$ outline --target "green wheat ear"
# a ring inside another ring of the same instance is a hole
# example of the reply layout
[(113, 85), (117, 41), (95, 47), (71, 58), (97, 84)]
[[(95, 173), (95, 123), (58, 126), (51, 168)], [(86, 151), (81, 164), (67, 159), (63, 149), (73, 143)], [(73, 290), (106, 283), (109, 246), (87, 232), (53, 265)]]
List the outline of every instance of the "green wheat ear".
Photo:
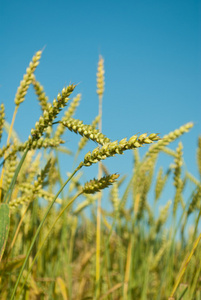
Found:
[(182, 153), (183, 146), (181, 142), (180, 142), (176, 150), (177, 155), (174, 161), (175, 162), (174, 175), (174, 183), (173, 183), (176, 189), (174, 201), (173, 206), (173, 214), (175, 217), (177, 208), (179, 202), (181, 202), (181, 197), (183, 186), (183, 181), (181, 178), (181, 168), (183, 164), (183, 156), (182, 158), (183, 152)]
[(13, 155), (8, 156), (10, 157), (6, 160), (4, 167), (5, 173), (4, 172), (3, 183), (3, 187), (5, 191), (7, 191), (9, 187), (13, 177), (14, 176), (17, 165), (17, 158), (16, 153), (11, 154)]
[(34, 140), (38, 140), (43, 134), (46, 129), (53, 124), (54, 121), (57, 116), (62, 109), (62, 108), (66, 106), (69, 100), (69, 97), (73, 91), (75, 87), (76, 86), (72, 84), (63, 89), (62, 92), (57, 95), (57, 99), (53, 99), (53, 104), (48, 103), (48, 109), (44, 111), (42, 116), (40, 116), (39, 120), (35, 125), (35, 129), (31, 129), (31, 136), (29, 136), (28, 141), (29, 146), (30, 148)]
[(30, 63), (28, 68), (27, 69), (22, 81), (21, 80), (20, 85), (18, 88), (15, 98), (15, 102), (16, 106), (19, 106), (24, 100), (28, 89), (34, 78), (34, 72), (39, 63), (39, 61), (41, 57), (42, 51), (38, 51), (32, 59), (32, 60)]
[(74, 132), (79, 134), (98, 143), (99, 144), (103, 145), (110, 142), (110, 139), (108, 138), (97, 129), (96, 129), (90, 125), (86, 125), (80, 120), (69, 117), (66, 121), (59, 121), (59, 123), (63, 124), (63, 126), (67, 127), (70, 131), (74, 131)]
[(160, 151), (164, 149), (164, 147), (178, 138), (183, 134), (189, 131), (194, 125), (192, 122), (190, 122), (186, 124), (180, 127), (180, 128), (173, 131), (166, 135), (156, 143), (150, 147), (146, 154), (146, 157), (155, 154), (159, 153)]
[(32, 84), (33, 84), (34, 89), (39, 101), (42, 111), (44, 111), (48, 109), (48, 97), (46, 96), (42, 85), (36, 80), (35, 76), (33, 76)]
[[(76, 155), (76, 157), (79, 155), (80, 151), (84, 148), (87, 143), (88, 139), (84, 136), (80, 139), (78, 146), (78, 149)], [(95, 129), (100, 119), (100, 118), (99, 114), (93, 121), (91, 125), (93, 129)]]
[(188, 216), (193, 212), (197, 210), (200, 211), (201, 209), (201, 185), (199, 185), (199, 187), (198, 185), (192, 195), (192, 199), (187, 212), (187, 216)]
[(122, 139), (119, 143), (116, 141), (105, 144), (100, 148), (98, 147), (93, 150), (91, 154), (90, 150), (85, 156), (84, 159), (84, 164), (85, 166), (89, 166), (102, 160), (106, 159), (106, 157), (111, 157), (115, 155), (116, 154), (123, 154), (124, 151), (141, 147), (145, 144), (149, 144), (160, 139), (157, 134), (153, 133), (148, 136), (145, 134), (140, 135), (139, 137), (136, 135), (132, 136), (127, 142), (127, 138)]
[(93, 194), (100, 191), (101, 190), (106, 188), (116, 181), (119, 176), (118, 174), (114, 174), (106, 176), (105, 176), (99, 179), (100, 180), (96, 179), (91, 180), (85, 184), (83, 188), (83, 193), (89, 194)]
[(104, 72), (105, 74), (104, 67), (104, 61), (102, 57), (100, 56), (98, 64), (97, 79), (97, 93), (99, 97), (102, 97), (104, 92), (104, 84), (105, 86), (104, 77)]
[(155, 202), (158, 201), (159, 198), (163, 190), (169, 176), (170, 172), (170, 170), (167, 171), (165, 175), (163, 175), (163, 171), (162, 167), (161, 167), (158, 172), (156, 181), (155, 190)]
[(64, 132), (66, 128), (66, 127), (62, 125), (66, 120), (67, 122), (69, 118), (73, 116), (75, 112), (77, 107), (78, 107), (81, 100), (81, 94), (78, 94), (77, 96), (72, 99), (70, 106), (69, 106), (67, 111), (65, 111), (64, 116), (61, 120), (55, 132), (55, 137), (57, 137), (57, 138), (61, 136)]
[(36, 179), (34, 180), (33, 184), (27, 184), (26, 187), (24, 195), (15, 199), (11, 200), (9, 204), (10, 207), (17, 207), (18, 205), (33, 201), (37, 197), (39, 193), (38, 192), (42, 189), (43, 185), (43, 183), (49, 172), (51, 162), (52, 161), (48, 160), (45, 166), (38, 175)]

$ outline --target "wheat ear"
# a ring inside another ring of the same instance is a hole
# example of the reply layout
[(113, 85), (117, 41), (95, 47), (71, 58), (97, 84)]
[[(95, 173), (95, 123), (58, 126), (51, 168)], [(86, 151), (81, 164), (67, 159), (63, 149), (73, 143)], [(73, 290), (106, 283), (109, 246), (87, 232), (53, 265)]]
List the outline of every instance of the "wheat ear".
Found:
[(101, 190), (106, 188), (116, 181), (116, 179), (120, 176), (118, 174), (114, 174), (106, 176), (105, 176), (99, 179), (100, 180), (96, 179), (91, 180), (85, 184), (83, 188), (83, 193), (89, 194), (93, 194), (100, 191)]
[(61, 110), (62, 108), (66, 106), (69, 100), (69, 97), (73, 91), (75, 87), (76, 86), (72, 84), (63, 89), (62, 92), (57, 95), (57, 99), (53, 99), (53, 104), (48, 103), (48, 109), (43, 112), (43, 116), (40, 116), (39, 121), (40, 122), (36, 122), (35, 127), (35, 129), (31, 129), (31, 136), (29, 136), (28, 142), (30, 148), (34, 140), (38, 140), (42, 135), (45, 130), (46, 129), (53, 124), (53, 122)]
[(44, 90), (43, 86), (36, 80), (35, 76), (33, 76), (33, 78), (32, 82), (35, 92), (36, 96), (37, 95), (42, 111), (44, 111), (48, 109), (48, 98), (45, 93)]
[(182, 156), (183, 152), (182, 151), (183, 147), (181, 142), (180, 142), (177, 149), (176, 150), (177, 156), (174, 161), (175, 162), (174, 177), (174, 186), (176, 187), (176, 191), (173, 206), (173, 214), (175, 217), (177, 208), (179, 201), (180, 203), (181, 198), (181, 194), (183, 186), (183, 182), (181, 178), (181, 168), (183, 164), (183, 160)]
[(71, 131), (73, 131), (76, 133), (80, 134), (80, 135), (92, 140), (102, 145), (107, 143), (110, 142), (110, 139), (108, 138), (97, 129), (96, 129), (90, 125), (86, 125), (80, 120), (69, 117), (68, 120), (64, 121), (58, 121), (66, 127)]
[(84, 164), (85, 166), (89, 166), (99, 161), (103, 160), (107, 157), (110, 157), (115, 155), (116, 154), (123, 154), (123, 152), (127, 150), (141, 147), (145, 144), (149, 144), (154, 142), (155, 141), (159, 140), (159, 138), (157, 134), (153, 133), (148, 136), (145, 134), (139, 136), (135, 135), (131, 137), (127, 142), (127, 138), (122, 139), (119, 143), (116, 141), (105, 144), (100, 148), (98, 147), (93, 150), (91, 154), (90, 150), (85, 156), (84, 159)]
[(170, 143), (174, 141), (174, 140), (178, 138), (183, 134), (187, 132), (192, 128), (194, 124), (191, 122), (188, 123), (182, 126), (174, 131), (173, 131), (166, 135), (155, 144), (151, 146), (150, 147), (147, 153), (146, 152), (146, 157), (160, 152), (166, 146)]
[(15, 102), (16, 106), (19, 106), (24, 100), (28, 89), (34, 78), (34, 76), (33, 74), (35, 70), (39, 63), (39, 61), (41, 57), (42, 51), (38, 51), (34, 56), (31, 61), (28, 68), (26, 69), (26, 73), (23, 78), (24, 79), (20, 82), (20, 86), (18, 88), (15, 98)]
[[(101, 203), (102, 193), (100, 192), (98, 193), (97, 214), (96, 237), (96, 294), (95, 292), (96, 298), (99, 298), (100, 292), (100, 260), (101, 230)], [(98, 128), (101, 133), (102, 131), (102, 102), (104, 90), (104, 61), (102, 57), (100, 56), (98, 64), (97, 79), (97, 91), (99, 102), (99, 114), (100, 120), (99, 118)], [(101, 164), (99, 161), (98, 168), (98, 178), (99, 180), (102, 176), (102, 171)]]
[(74, 115), (76, 109), (80, 102), (81, 98), (81, 94), (78, 94), (77, 96), (72, 99), (70, 106), (69, 106), (67, 111), (64, 113), (64, 117), (62, 117), (61, 121), (58, 126), (55, 132), (55, 137), (59, 137), (63, 134), (65, 130), (65, 126), (63, 126), (62, 122), (68, 121), (68, 119)]

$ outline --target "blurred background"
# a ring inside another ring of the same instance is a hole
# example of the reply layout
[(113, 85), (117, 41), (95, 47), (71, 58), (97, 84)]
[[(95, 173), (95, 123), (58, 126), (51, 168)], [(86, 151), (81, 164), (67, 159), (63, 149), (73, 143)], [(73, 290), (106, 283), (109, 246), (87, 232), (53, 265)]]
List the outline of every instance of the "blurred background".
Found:
[[(193, 121), (195, 125), (191, 131), (180, 138), (184, 146), (184, 159), (189, 171), (198, 178), (198, 173), (196, 165), (196, 154), (197, 140), (201, 130), (201, 90), (200, 86), (201, 74), (201, 4), (199, 0), (137, 1), (68, 1), (60, 0), (54, 1), (40, 0), (28, 1), (23, 0), (0, 1), (0, 31), (1, 41), (0, 70), (0, 100), (5, 103), (6, 115), (6, 121), (11, 122), (14, 106), (14, 97), (28, 65), (36, 51), (44, 49), (40, 64), (35, 73), (37, 79), (41, 82), (51, 102), (64, 87), (70, 83), (78, 84), (73, 94), (82, 93), (82, 100), (75, 116), (89, 125), (98, 113), (98, 98), (96, 92), (96, 74), (99, 55), (103, 55), (105, 70), (105, 91), (103, 99), (103, 133), (113, 140), (129, 137), (137, 133), (159, 133), (161, 137), (188, 122)], [(21, 140), (25, 141), (40, 115), (41, 111), (32, 88), (31, 88), (16, 117), (15, 128)], [(122, 156), (108, 159), (105, 163), (111, 173), (117, 172), (123, 175), (130, 175), (132, 171), (132, 151), (128, 151)], [(68, 148), (75, 151), (79, 140), (74, 133), (67, 131), (63, 137)], [(71, 161), (66, 157), (62, 157), (62, 168), (64, 173), (72, 170)], [(97, 164), (89, 169), (85, 169), (86, 178), (90, 179), (97, 176)], [(172, 159), (163, 154), (160, 158), (159, 165), (168, 166)], [(88, 150), (92, 150), (97, 146), (90, 142), (87, 149), (80, 155), (80, 161)], [(141, 157), (148, 148), (146, 146), (139, 150)], [(170, 192), (166, 190), (165, 203), (171, 196)], [(169, 146), (175, 150), (178, 140)]]

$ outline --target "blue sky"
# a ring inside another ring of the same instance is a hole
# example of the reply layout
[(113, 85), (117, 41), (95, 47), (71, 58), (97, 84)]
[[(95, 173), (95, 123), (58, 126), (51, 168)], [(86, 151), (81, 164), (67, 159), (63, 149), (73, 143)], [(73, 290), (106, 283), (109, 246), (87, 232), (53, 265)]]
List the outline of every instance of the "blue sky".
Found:
[[(192, 130), (181, 138), (184, 145), (184, 157), (188, 168), (194, 175), (198, 176), (195, 157), (196, 153), (197, 139), (201, 131), (201, 90), (200, 86), (201, 74), (201, 6), (199, 0), (137, 1), (66, 1), (62, 0), (54, 1), (38, 1), (12, 0), (10, 1), (0, 1), (0, 26), (1, 48), (0, 64), (1, 68), (0, 77), (0, 100), (5, 103), (7, 121), (10, 122), (14, 108), (14, 99), (17, 88), (30, 61), (35, 52), (45, 47), (40, 64), (35, 73), (37, 78), (45, 88), (46, 93), (51, 101), (63, 87), (71, 82), (79, 83), (74, 94), (82, 93), (82, 101), (75, 117), (82, 120), (86, 123), (90, 123), (98, 113), (98, 101), (96, 93), (96, 72), (98, 59), (100, 54), (105, 58), (105, 79), (106, 83), (103, 101), (103, 133), (113, 140), (131, 136), (136, 133), (157, 132), (162, 136), (188, 122), (192, 121), (196, 124)], [(40, 109), (32, 91), (30, 91), (25, 102), (21, 106), (16, 119), (15, 127), (22, 141), (26, 139), (40, 114)], [(126, 154), (122, 157), (110, 159), (105, 164), (109, 166), (111, 172), (120, 172), (120, 174), (129, 174), (132, 169), (132, 153)], [(65, 136), (68, 148), (73, 148), (74, 134), (68, 132)], [(164, 158), (164, 165), (171, 161)], [(95, 146), (90, 144), (90, 150)], [(145, 149), (139, 151), (144, 154)], [(178, 142), (173, 144), (174, 149)]]

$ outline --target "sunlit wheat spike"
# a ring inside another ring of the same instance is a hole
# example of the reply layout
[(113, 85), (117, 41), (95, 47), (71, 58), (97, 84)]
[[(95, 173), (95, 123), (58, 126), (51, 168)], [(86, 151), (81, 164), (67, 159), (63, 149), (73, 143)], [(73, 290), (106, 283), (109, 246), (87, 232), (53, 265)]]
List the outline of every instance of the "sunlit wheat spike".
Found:
[(133, 150), (134, 164), (133, 163), (134, 168), (137, 168), (138, 164), (139, 166), (140, 160), (139, 150), (137, 148)]
[[(15, 198), (10, 201), (9, 206), (12, 208), (18, 207), (19, 205), (27, 203), (34, 200), (35, 199), (33, 185), (31, 184), (25, 183), (27, 184), (20, 184), (22, 185), (18, 186), (19, 190), (20, 191), (23, 193), (23, 196), (19, 197), (15, 199)], [(40, 197), (49, 202), (51, 202), (54, 198), (54, 194), (48, 192), (42, 189), (38, 189), (40, 190), (37, 190), (37, 197)], [(63, 203), (62, 199), (58, 198), (57, 197), (56, 203), (61, 204)]]
[(181, 178), (181, 168), (183, 164), (183, 157), (182, 159), (183, 151), (182, 153), (183, 146), (181, 142), (180, 142), (176, 150), (177, 154), (177, 156), (174, 161), (175, 165), (174, 172), (174, 183), (173, 183), (176, 188), (176, 189), (173, 206), (173, 213), (175, 216), (178, 204), (181, 200), (181, 194), (183, 186), (183, 182)]
[(4, 165), (4, 169), (5, 171), (3, 181), (3, 185), (5, 191), (6, 189), (6, 192), (9, 187), (13, 177), (16, 170), (16, 168), (18, 161), (17, 163), (17, 158), (16, 154), (14, 154), (10, 156), (8, 160), (7, 159)]
[(65, 111), (64, 115), (61, 120), (55, 132), (55, 137), (60, 137), (65, 131), (66, 127), (62, 125), (63, 122), (68, 121), (68, 119), (74, 115), (76, 109), (79, 105), (81, 98), (81, 94), (78, 94), (77, 96), (72, 99), (70, 106), (69, 106), (67, 111)]
[(57, 95), (57, 99), (53, 99), (53, 104), (48, 103), (48, 109), (44, 111), (42, 116), (40, 116), (39, 120), (35, 125), (35, 129), (31, 129), (31, 135), (28, 140), (29, 146), (30, 147), (34, 140), (38, 140), (42, 135), (47, 128), (52, 125), (53, 122), (59, 113), (67, 104), (69, 100), (69, 97), (73, 91), (75, 87), (76, 86), (72, 84), (63, 89), (62, 92)]
[(77, 94), (72, 100), (67, 110), (64, 115), (64, 118), (68, 119), (68, 118), (73, 116), (75, 113), (76, 109), (79, 105), (81, 100), (81, 94)]
[[(78, 155), (83, 148), (84, 148), (87, 143), (88, 139), (86, 137), (82, 137), (79, 142), (78, 146), (77, 155)], [(93, 129), (95, 129), (100, 119), (100, 118), (99, 114), (93, 121), (91, 125)]]
[(89, 243), (93, 241), (94, 239), (94, 225), (92, 220), (88, 219), (86, 219), (86, 237), (87, 243)]
[(157, 179), (156, 178), (155, 193), (155, 201), (157, 201), (160, 196), (161, 193), (163, 188), (163, 171), (162, 167), (161, 167), (158, 172)]
[(168, 219), (169, 209), (172, 203), (172, 202), (173, 201), (169, 200), (166, 205), (162, 208), (160, 209), (160, 213), (158, 219), (157, 219), (155, 227), (156, 227), (156, 233), (157, 235), (167, 220)]
[(56, 139), (44, 138), (42, 137), (37, 140), (33, 140), (33, 141), (31, 144), (31, 146), (27, 140), (25, 143), (18, 143), (14, 144), (9, 155), (5, 158), (7, 159), (12, 155), (16, 154), (15, 153), (24, 151), (28, 146), (30, 150), (34, 150), (44, 148), (44, 149), (49, 148), (55, 148), (59, 146), (64, 143), (64, 141), (60, 139)]
[(45, 93), (44, 90), (43, 86), (36, 80), (35, 76), (33, 76), (33, 80), (32, 82), (34, 89), (39, 101), (42, 111), (44, 111), (48, 109), (48, 98)]
[(64, 121), (65, 122), (60, 121), (61, 124), (69, 129), (69, 130), (79, 134), (98, 143), (99, 144), (103, 145), (110, 142), (110, 139), (108, 138), (102, 133), (97, 129), (94, 128), (90, 125), (86, 125), (80, 120), (69, 117), (68, 120)]
[(178, 138), (183, 134), (189, 131), (194, 125), (192, 122), (190, 122), (186, 124), (180, 127), (180, 128), (173, 131), (166, 135), (155, 144), (151, 146), (150, 147), (146, 154), (146, 156), (150, 156), (153, 154), (159, 153), (163, 148), (173, 141)]
[[(54, 199), (54, 194), (50, 193), (43, 189), (40, 189), (38, 192), (38, 197), (40, 197), (50, 202)], [(61, 204), (63, 203), (62, 199), (58, 198), (56, 199), (56, 203)]]
[(192, 194), (192, 199), (188, 209), (187, 213), (188, 217), (192, 212), (196, 210), (196, 209), (199, 210), (201, 209), (201, 185), (197, 186), (195, 190)]
[(34, 76), (33, 74), (35, 70), (39, 63), (39, 61), (41, 57), (42, 51), (38, 51), (33, 57), (31, 62), (30, 62), (29, 66), (26, 71), (26, 73), (23, 77), (23, 79), (20, 83), (20, 85), (18, 88), (15, 98), (15, 102), (16, 106), (19, 106), (24, 100), (28, 89), (33, 80)]
[(137, 215), (137, 220), (141, 220), (142, 219), (145, 212), (147, 212), (149, 217), (149, 221), (151, 225), (152, 224), (154, 219), (153, 216), (153, 214), (150, 208), (150, 207), (147, 202), (147, 193), (146, 184), (144, 188), (143, 187), (140, 194), (139, 192), (136, 196), (134, 205), (135, 211), (136, 217)]
[[(23, 165), (21, 169), (21, 171), (18, 176), (18, 180), (19, 184), (17, 186), (18, 189), (20, 190), (21, 185), (25, 185), (26, 183), (31, 184), (32, 184), (36, 174), (38, 174), (40, 171), (41, 157), (41, 153), (38, 153), (36, 156), (36, 152), (34, 150), (30, 150), (27, 155)], [(26, 178), (26, 182), (25, 183), (24, 178)]]
[(40, 174), (37, 179), (38, 179), (39, 182), (39, 178), (40, 176), (40, 180), (42, 183), (48, 174), (50, 170), (51, 166), (51, 157), (47, 162), (45, 166), (41, 171)]
[(177, 156), (176, 156), (174, 161), (175, 165), (174, 174), (174, 184), (176, 188), (179, 188), (181, 184), (180, 180), (181, 174), (181, 168), (183, 164), (183, 160), (182, 156), (183, 154), (183, 150), (182, 152), (183, 146), (181, 142), (180, 142), (177, 149), (176, 150)]
[(16, 199), (12, 199), (9, 203), (9, 207), (11, 208), (15, 208), (22, 204), (24, 204), (28, 202), (30, 202), (31, 198), (30, 195), (26, 195), (18, 197)]
[(4, 129), (7, 134), (9, 134), (9, 133), (12, 128), (12, 132), (10, 134), (10, 142), (12, 141), (13, 143), (20, 142), (20, 140), (19, 136), (16, 131), (12, 126), (11, 128), (11, 124), (5, 120), (4, 123)]
[(196, 177), (191, 174), (191, 173), (187, 171), (186, 173), (186, 177), (192, 182), (196, 185), (199, 186), (200, 185), (200, 181), (199, 180), (195, 178)]
[(110, 198), (113, 205), (114, 211), (115, 212), (117, 213), (119, 208), (119, 201), (120, 203), (119, 194), (118, 183), (115, 182), (112, 187), (110, 193)]
[(24, 191), (23, 195), (15, 199), (12, 199), (9, 204), (10, 207), (16, 207), (19, 205), (33, 201), (38, 195), (39, 191), (42, 189), (43, 185), (43, 183), (49, 172), (51, 162), (48, 160), (45, 166), (40, 172), (37, 177), (33, 182), (34, 183), (26, 183), (23, 187), (23, 185), (20, 186), (21, 190), (25, 190)]
[(3, 130), (5, 119), (5, 109), (4, 104), (1, 104), (0, 107), (0, 141), (1, 141)]
[(60, 139), (52, 138), (54, 139), (46, 138), (41, 138), (38, 140), (34, 140), (32, 144), (31, 145), (30, 149), (37, 149), (46, 148), (44, 149), (49, 148), (56, 148), (62, 144), (64, 144), (64, 141)]
[(162, 150), (163, 152), (171, 156), (176, 157), (176, 155), (177, 155), (175, 151), (167, 147), (164, 147)]
[(79, 204), (77, 206), (74, 210), (73, 213), (77, 215), (84, 209), (93, 203), (97, 200), (97, 194), (85, 194), (85, 196), (86, 200), (83, 201)]
[(142, 216), (144, 208), (145, 208), (145, 202), (146, 196), (150, 188), (150, 186), (152, 182), (155, 164), (157, 158), (157, 154), (152, 156), (147, 159), (137, 163), (136, 168), (134, 168), (133, 181), (133, 200), (135, 208), (135, 211), (138, 212), (138, 218)]
[[(148, 222), (150, 227), (154, 226), (154, 213), (152, 208), (149, 204), (147, 200), (146, 202), (146, 197), (144, 197), (145, 199), (144, 203), (144, 207), (142, 207), (142, 211), (141, 216), (142, 217), (145, 212), (148, 214)], [(139, 217), (138, 215), (138, 218), (139, 219), (142, 219), (140, 218)], [(138, 214), (140, 214), (140, 209), (139, 212)]]
[(158, 172), (157, 179), (156, 178), (155, 193), (155, 200), (156, 202), (159, 198), (163, 190), (169, 176), (170, 172), (170, 170), (168, 170), (168, 172), (164, 175), (163, 176), (163, 171), (162, 167), (161, 167)]
[(105, 84), (104, 79), (104, 75), (105, 71), (104, 70), (104, 61), (102, 57), (100, 56), (98, 64), (97, 79), (97, 95), (98, 93), (99, 97), (102, 97), (104, 92), (104, 86)]
[[(139, 139), (137, 135), (132, 136), (127, 142), (127, 139), (125, 138), (120, 141), (116, 141), (105, 144), (100, 148), (95, 148), (92, 152), (92, 154), (90, 151), (85, 155), (84, 160), (84, 164), (85, 166), (89, 166), (92, 164), (105, 159), (108, 157), (114, 156), (116, 154), (123, 154), (123, 152), (127, 150), (142, 147), (144, 143), (145, 144), (152, 143), (154, 141), (158, 140), (159, 138), (156, 134), (152, 134), (148, 136), (144, 135), (139, 136)], [(152, 140), (153, 137), (153, 141)]]
[(111, 175), (105, 176), (99, 179), (100, 180), (96, 179), (91, 180), (85, 184), (83, 188), (83, 193), (92, 194), (93, 194), (101, 190), (106, 188), (110, 185), (116, 181), (119, 176), (118, 174), (113, 174)]

